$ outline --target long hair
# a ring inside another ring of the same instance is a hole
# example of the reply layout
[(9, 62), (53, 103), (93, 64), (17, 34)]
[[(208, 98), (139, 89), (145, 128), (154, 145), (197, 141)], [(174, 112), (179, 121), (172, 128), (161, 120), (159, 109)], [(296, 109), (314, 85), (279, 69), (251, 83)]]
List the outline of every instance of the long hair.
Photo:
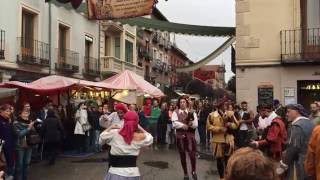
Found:
[(180, 102), (181, 100), (185, 100), (187, 104), (187, 107), (189, 107), (189, 105), (188, 96), (184, 95), (180, 97), (179, 98), (177, 102), (177, 106), (180, 110)]
[(0, 106), (0, 112), (6, 111), (6, 110), (10, 109), (11, 111), (11, 105), (8, 104), (4, 104)]

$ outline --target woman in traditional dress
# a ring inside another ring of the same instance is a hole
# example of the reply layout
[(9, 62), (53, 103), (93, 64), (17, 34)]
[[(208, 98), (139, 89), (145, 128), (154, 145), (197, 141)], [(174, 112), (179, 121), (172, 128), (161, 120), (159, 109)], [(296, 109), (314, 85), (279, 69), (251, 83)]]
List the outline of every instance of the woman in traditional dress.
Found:
[(153, 137), (139, 125), (139, 118), (137, 113), (132, 111), (128, 111), (124, 116), (124, 126), (120, 129), (119, 125), (116, 124), (112, 125), (101, 134), (99, 140), (100, 144), (107, 144), (111, 146), (109, 162), (110, 167), (107, 175), (105, 179), (108, 180), (140, 180), (140, 173), (136, 163), (141, 148), (147, 146), (151, 145), (153, 141)]

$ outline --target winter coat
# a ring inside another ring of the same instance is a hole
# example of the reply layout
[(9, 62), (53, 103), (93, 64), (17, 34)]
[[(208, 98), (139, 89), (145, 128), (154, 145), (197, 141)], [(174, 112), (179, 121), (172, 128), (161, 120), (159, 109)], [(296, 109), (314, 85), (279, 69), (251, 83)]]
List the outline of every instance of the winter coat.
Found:
[(42, 125), (41, 134), (46, 142), (57, 142), (61, 141), (61, 140), (63, 136), (63, 128), (61, 123), (58, 118), (54, 117), (49, 117), (44, 120)]
[(82, 125), (87, 124), (89, 124), (88, 119), (88, 115), (86, 110), (79, 110), (81, 109), (77, 110), (75, 117), (76, 123), (74, 131), (74, 134), (82, 135), (86, 135), (86, 133), (83, 129)]
[(15, 149), (14, 140), (14, 135), (13, 128), (12, 124), (9, 123), (9, 120), (7, 120), (1, 116), (0, 117), (0, 139), (5, 141), (5, 143), (3, 147), (5, 157), (8, 164), (9, 165), (13, 165), (14, 161), (14, 147)]
[(16, 138), (16, 149), (29, 148), (28, 144), (27, 143), (27, 136), (32, 133), (36, 133), (34, 129), (29, 129), (29, 124), (23, 120), (22, 120), (20, 116), (19, 118), (18, 116), (17, 121), (15, 121), (13, 125), (14, 127), (14, 131)]

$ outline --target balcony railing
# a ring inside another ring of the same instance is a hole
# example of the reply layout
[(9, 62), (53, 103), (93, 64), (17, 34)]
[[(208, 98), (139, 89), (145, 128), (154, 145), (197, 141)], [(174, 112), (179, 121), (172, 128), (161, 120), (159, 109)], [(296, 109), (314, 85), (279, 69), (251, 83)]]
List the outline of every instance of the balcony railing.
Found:
[(140, 47), (138, 52), (138, 56), (141, 58), (145, 58), (146, 61), (150, 61), (154, 58), (153, 57), (152, 51), (150, 51), (143, 47)]
[(57, 57), (56, 70), (66, 72), (72, 73), (76, 73), (79, 72), (79, 53), (71, 50), (65, 49), (60, 49), (58, 48), (56, 49), (57, 53)]
[(281, 39), (280, 44), (281, 42), (281, 60), (283, 64), (295, 64), (316, 63), (320, 63), (320, 28), (314, 28), (310, 29), (306, 29), (288, 30), (284, 30), (280, 32)]
[(100, 75), (99, 64), (98, 60), (97, 58), (89, 57), (85, 56), (84, 59), (84, 65), (83, 74), (93, 76), (98, 76)]
[(171, 48), (171, 43), (168, 39), (165, 43), (165, 48), (164, 46), (165, 50), (170, 50)]
[(161, 37), (162, 36), (158, 33), (154, 33), (153, 39), (152, 39), (154, 43), (158, 43)]
[(164, 47), (165, 45), (165, 40), (162, 36), (159, 41), (159, 45), (160, 47)]
[(139, 75), (143, 76), (143, 68), (128, 62), (126, 62), (112, 56), (104, 56), (106, 57), (101, 57), (101, 59), (102, 65), (101, 70), (105, 72), (112, 72), (119, 73), (123, 71), (124, 70), (129, 70), (134, 72), (138, 74)]
[(18, 47), (17, 62), (21, 64), (37, 65), (44, 66), (49, 66), (50, 60), (49, 54), (50, 46), (49, 44), (36, 40), (28, 38), (20, 37), (17, 38), (18, 43)]
[(5, 59), (5, 31), (4, 30), (0, 30), (0, 59)]

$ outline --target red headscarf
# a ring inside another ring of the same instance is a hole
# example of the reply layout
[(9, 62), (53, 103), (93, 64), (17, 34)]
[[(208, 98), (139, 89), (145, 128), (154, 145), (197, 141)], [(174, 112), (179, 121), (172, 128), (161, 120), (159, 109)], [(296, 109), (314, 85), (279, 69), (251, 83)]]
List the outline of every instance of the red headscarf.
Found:
[(124, 125), (122, 129), (121, 129), (119, 133), (122, 137), (123, 136), (125, 142), (130, 145), (133, 139), (134, 132), (135, 132), (138, 127), (139, 118), (137, 113), (133, 111), (128, 111), (124, 116)]
[(116, 111), (120, 110), (124, 112), (125, 114), (128, 110), (128, 109), (126, 105), (122, 103), (118, 103), (115, 105), (115, 109)]

